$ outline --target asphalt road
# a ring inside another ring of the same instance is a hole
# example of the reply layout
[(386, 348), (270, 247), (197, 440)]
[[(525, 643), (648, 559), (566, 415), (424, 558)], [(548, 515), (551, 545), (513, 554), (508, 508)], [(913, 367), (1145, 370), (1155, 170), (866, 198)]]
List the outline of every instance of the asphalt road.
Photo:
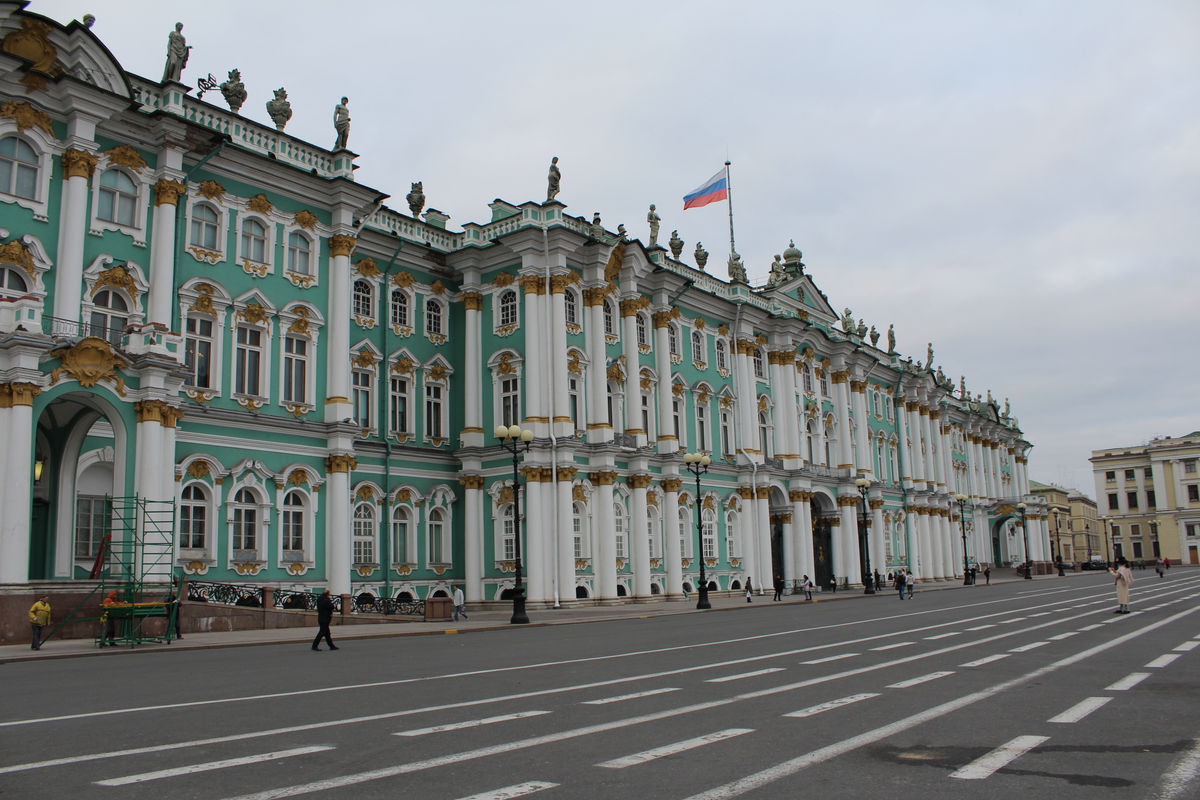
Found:
[(316, 652), (295, 644), (5, 664), (0, 712), (0, 796), (18, 798), (449, 798), (681, 798), (766, 797), (1013, 798), (1178, 800), (1200, 797), (1200, 573), (1161, 581), (1138, 572), (1130, 615), (1116, 615), (1112, 581), (1103, 575), (921, 593), (900, 602), (893, 591), (860, 600), (797, 606), (760, 601), (736, 611), (436, 636), (346, 641), (338, 652)]

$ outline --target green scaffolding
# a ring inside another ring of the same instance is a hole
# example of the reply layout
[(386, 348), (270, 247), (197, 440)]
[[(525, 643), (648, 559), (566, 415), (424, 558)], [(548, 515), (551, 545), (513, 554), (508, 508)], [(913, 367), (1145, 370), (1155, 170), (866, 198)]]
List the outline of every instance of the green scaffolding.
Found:
[[(168, 643), (178, 637), (177, 626), (178, 601), (174, 576), (175, 505), (173, 501), (153, 501), (134, 496), (109, 498), (111, 528), (107, 543), (108, 549), (99, 578), (102, 603), (114, 592), (116, 604), (102, 608), (103, 625), (97, 639), (98, 643), (134, 645), (147, 641)], [(112, 634), (108, 635), (110, 619)]]

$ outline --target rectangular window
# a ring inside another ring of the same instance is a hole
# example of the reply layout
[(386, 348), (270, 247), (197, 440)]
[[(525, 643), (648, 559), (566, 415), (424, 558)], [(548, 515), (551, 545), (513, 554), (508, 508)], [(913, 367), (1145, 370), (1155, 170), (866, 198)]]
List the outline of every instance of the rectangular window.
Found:
[(1115, 493), (1110, 493), (1107, 495), (1108, 509), (1111, 511), (1119, 511), (1119, 506), (1118, 495)]
[(212, 384), (211, 376), (213, 345), (213, 321), (208, 319), (189, 317), (186, 324), (186, 333), (185, 356), (189, 382), (192, 387), (204, 389), (211, 388)]
[(233, 550), (238, 551), (253, 551), (257, 549), (256, 541), (257, 519), (257, 510), (252, 507), (241, 507), (235, 506), (233, 520)]
[(284, 368), (282, 392), (284, 402), (303, 404), (307, 402), (307, 377), (308, 339), (288, 335), (284, 340)]
[(720, 431), (722, 446), (721, 452), (722, 456), (729, 456), (733, 455), (732, 423), (730, 412), (723, 409), (720, 413)]
[(1152, 467), (1145, 467), (1144, 470), (1144, 478), (1149, 479), (1153, 479), (1153, 471)]
[(111, 505), (105, 497), (81, 495), (77, 497), (75, 531), (75, 558), (94, 558), (97, 554), (104, 535), (110, 531)]
[(425, 430), (426, 438), (439, 439), (443, 438), (443, 423), (442, 419), (443, 401), (443, 390), (441, 386), (428, 383), (425, 388)]
[(298, 558), (304, 547), (304, 522), (302, 509), (285, 508), (283, 512), (283, 550), (287, 552), (296, 553)]
[(503, 518), (502, 559), (506, 561), (510, 561), (515, 559), (515, 529), (513, 517), (513, 507), (510, 503), (506, 508)]
[(573, 429), (577, 431), (583, 429), (580, 424), (579, 409), (579, 380), (571, 376), (568, 380), (568, 392), (569, 416), (573, 425)]
[(1130, 537), (1137, 537), (1141, 535), (1140, 524), (1130, 524)]
[(696, 406), (696, 419), (697, 437), (696, 448), (700, 451), (707, 451), (710, 449), (709, 444), (709, 439), (707, 413), (707, 402), (698, 402)]
[(1187, 488), (1187, 493), (1189, 502), (1200, 502), (1200, 487), (1196, 484), (1190, 484)]
[(372, 406), (372, 374), (368, 371), (356, 368), (352, 373), (352, 386), (354, 417), (356, 424), (363, 428), (368, 429), (372, 427), (373, 423)]
[(1135, 480), (1135, 469), (1125, 469), (1124, 472), (1124, 477), (1127, 482), (1131, 482)]
[(1105, 478), (1106, 482), (1115, 482), (1115, 471), (1105, 471)]
[(500, 381), (500, 407), (501, 425), (510, 426), (519, 423), (519, 380), (515, 377), (507, 377)]
[(179, 545), (181, 549), (203, 549), (205, 545), (206, 509), (203, 504), (183, 502), (179, 507)]
[(1185, 474), (1196, 474), (1197, 468), (1196, 470), (1197, 463), (1196, 459), (1189, 459), (1184, 461), (1184, 468)]
[(1132, 543), (1132, 556), (1135, 558), (1143, 558), (1143, 543), (1139, 540), (1134, 540)]
[(1154, 490), (1146, 490), (1146, 505), (1147, 509), (1152, 510), (1156, 507), (1156, 496)]
[(240, 325), (237, 330), (237, 336), (235, 384), (235, 392), (243, 395), (260, 396), (260, 373), (262, 357), (261, 344), (262, 334), (260, 330)]
[(411, 430), (409, 415), (409, 399), (410, 385), (408, 377), (392, 376), (390, 383), (390, 432), (408, 434)]
[(1138, 508), (1138, 493), (1135, 491), (1127, 492), (1127, 502), (1129, 510), (1134, 510)]

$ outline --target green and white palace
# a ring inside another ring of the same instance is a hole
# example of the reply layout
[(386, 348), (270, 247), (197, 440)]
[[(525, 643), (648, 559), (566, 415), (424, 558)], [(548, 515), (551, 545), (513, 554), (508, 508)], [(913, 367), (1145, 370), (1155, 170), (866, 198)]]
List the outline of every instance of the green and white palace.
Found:
[[(240, 116), (178, 81), (155, 82), (127, 72), (85, 24), (57, 22), (5, 1), (0, 4), (0, 437), (0, 585), (9, 589), (88, 580), (111, 524), (114, 498), (137, 498), (174, 507), (162, 577), (420, 599), (463, 585), (468, 602), (499, 602), (511, 596), (520, 552), (531, 610), (556, 604), (670, 601), (696, 589), (702, 560), (712, 591), (771, 586), (775, 576), (862, 587), (863, 575), (906, 569), (922, 580), (961, 578), (965, 567), (1049, 560), (1045, 504), (1029, 493), (1027, 442), (1007, 407), (953, 384), (927, 357), (905, 357), (829, 303), (791, 245), (761, 288), (682, 263), (677, 238), (664, 247), (568, 214), (559, 201), (491, 203), (491, 219), (450, 230), (447, 216), (424, 206), (419, 187), (368, 188), (354, 179), (354, 152), (325, 149)], [(513, 460), (493, 432), (513, 423), (533, 432), (514, 499)], [(712, 457), (698, 484), (682, 460), (689, 451)]]

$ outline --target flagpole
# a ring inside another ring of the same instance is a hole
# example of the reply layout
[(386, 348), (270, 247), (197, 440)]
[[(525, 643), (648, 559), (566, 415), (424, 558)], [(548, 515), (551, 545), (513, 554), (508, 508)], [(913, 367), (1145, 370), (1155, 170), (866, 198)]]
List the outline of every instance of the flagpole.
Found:
[(730, 235), (731, 258), (736, 251), (734, 239), (734, 231), (732, 205), (732, 186), (729, 169), (731, 165), (730, 161), (726, 160), (725, 164), (727, 191), (727, 200), (729, 217)]

